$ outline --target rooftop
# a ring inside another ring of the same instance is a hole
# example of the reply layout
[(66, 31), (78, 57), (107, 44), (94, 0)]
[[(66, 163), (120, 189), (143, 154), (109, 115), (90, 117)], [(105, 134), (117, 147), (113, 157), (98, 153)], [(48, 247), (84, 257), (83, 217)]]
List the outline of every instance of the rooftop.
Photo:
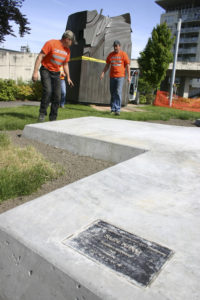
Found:
[(190, 8), (191, 7), (199, 7), (200, 5), (200, 0), (158, 0), (154, 2), (158, 3), (157, 4), (166, 10), (176, 8), (180, 6), (180, 7), (183, 6)]
[(18, 53), (22, 51), (18, 51), (10, 49), (4, 48), (0, 48), (0, 51), (15, 52), (17, 52)]

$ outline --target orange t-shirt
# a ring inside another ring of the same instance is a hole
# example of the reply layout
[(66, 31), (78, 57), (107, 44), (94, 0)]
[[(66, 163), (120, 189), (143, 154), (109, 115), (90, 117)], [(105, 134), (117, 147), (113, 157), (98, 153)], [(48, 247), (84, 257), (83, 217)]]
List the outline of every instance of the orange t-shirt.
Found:
[(42, 49), (42, 50), (46, 55), (41, 62), (43, 66), (49, 70), (49, 71), (58, 72), (60, 71), (60, 66), (69, 61), (70, 57), (70, 49), (63, 46), (61, 41), (59, 40), (50, 40), (46, 42)]
[(126, 65), (130, 63), (128, 56), (125, 51), (120, 51), (117, 53), (113, 51), (113, 52), (110, 53), (107, 58), (106, 61), (107, 64), (110, 64), (110, 77), (125, 77), (125, 69)]

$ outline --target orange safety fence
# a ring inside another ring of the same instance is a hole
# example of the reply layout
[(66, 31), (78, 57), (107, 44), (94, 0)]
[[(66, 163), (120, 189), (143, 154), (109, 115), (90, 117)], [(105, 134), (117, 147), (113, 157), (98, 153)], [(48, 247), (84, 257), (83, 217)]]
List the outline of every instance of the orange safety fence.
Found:
[[(180, 109), (190, 111), (200, 112), (200, 98), (195, 99), (179, 97), (180, 96), (173, 95), (172, 102), (172, 108)], [(153, 105), (165, 107), (170, 107), (169, 104), (169, 93), (167, 92), (161, 91), (157, 91), (156, 97)]]

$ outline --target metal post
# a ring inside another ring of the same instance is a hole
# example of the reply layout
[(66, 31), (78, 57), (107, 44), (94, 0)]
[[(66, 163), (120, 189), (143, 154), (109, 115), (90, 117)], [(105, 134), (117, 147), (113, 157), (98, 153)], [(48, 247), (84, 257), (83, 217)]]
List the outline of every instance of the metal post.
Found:
[(174, 57), (173, 67), (171, 80), (170, 87), (170, 88), (169, 105), (172, 106), (173, 89), (174, 85), (175, 78), (176, 66), (178, 52), (180, 37), (181, 25), (182, 21), (180, 17), (177, 27), (177, 32), (176, 41)]

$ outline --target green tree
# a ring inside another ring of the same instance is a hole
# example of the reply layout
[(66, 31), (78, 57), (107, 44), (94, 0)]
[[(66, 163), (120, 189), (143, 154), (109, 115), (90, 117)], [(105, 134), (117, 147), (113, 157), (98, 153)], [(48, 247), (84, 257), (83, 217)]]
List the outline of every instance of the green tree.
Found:
[(164, 79), (166, 75), (166, 72), (169, 66), (169, 63), (173, 61), (172, 47), (174, 40), (172, 37), (171, 31), (168, 27), (166, 23), (161, 24), (157, 26), (153, 29), (151, 39), (150, 37), (145, 48), (143, 52), (141, 52), (138, 61), (140, 69), (141, 78), (153, 89), (151, 90), (155, 90), (159, 89), (161, 83)]
[(139, 78), (138, 85), (138, 89), (140, 93), (147, 94), (152, 93), (152, 86), (146, 81), (144, 79), (141, 75)]
[(19, 8), (21, 8), (24, 1), (25, 0), (20, 0), (16, 1), (12, 0), (0, 0), (0, 42), (1, 44), (4, 40), (5, 42), (5, 37), (6, 35), (10, 35), (15, 36), (14, 32), (10, 23), (10, 21), (14, 21), (19, 27), (19, 33), (21, 37), (23, 37), (25, 33), (30, 33), (30, 28), (27, 26), (29, 23), (26, 17), (26, 16), (21, 13)]

